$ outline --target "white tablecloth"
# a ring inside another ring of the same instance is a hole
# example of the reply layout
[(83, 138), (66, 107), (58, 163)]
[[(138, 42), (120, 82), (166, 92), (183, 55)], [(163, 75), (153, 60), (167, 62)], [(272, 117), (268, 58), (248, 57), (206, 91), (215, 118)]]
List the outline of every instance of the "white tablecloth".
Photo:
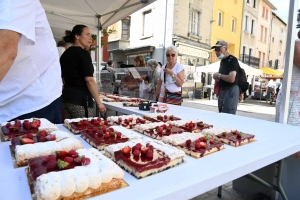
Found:
[[(248, 133), (255, 134), (257, 141), (237, 148), (225, 144), (226, 149), (200, 159), (195, 159), (186, 155), (186, 163), (157, 174), (139, 180), (125, 172), (125, 181), (131, 186), (93, 198), (94, 199), (144, 199), (189, 199), (219, 186), (247, 174), (290, 155), (300, 150), (300, 128), (298, 127), (233, 115), (223, 114), (184, 107), (170, 105), (168, 113), (172, 113), (177, 116), (183, 119), (198, 119), (218, 127), (231, 127)], [(10, 155), (9, 147), (10, 142), (0, 143), (0, 189), (1, 199), (30, 199), (30, 193), (25, 174), (24, 167), (20, 168), (14, 169)], [(130, 108), (121, 106), (121, 103), (105, 103), (108, 108), (112, 108), (117, 111), (129, 114), (147, 113), (147, 111), (139, 111), (138, 108)], [(86, 148), (90, 147), (87, 143), (78, 136), (75, 136), (80, 139)], [(62, 125), (59, 125), (59, 129), (67, 131)]]

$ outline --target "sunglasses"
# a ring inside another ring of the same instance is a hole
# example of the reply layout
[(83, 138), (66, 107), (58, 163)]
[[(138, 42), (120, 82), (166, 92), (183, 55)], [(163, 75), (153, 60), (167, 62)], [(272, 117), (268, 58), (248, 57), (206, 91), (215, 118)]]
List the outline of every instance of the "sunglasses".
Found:
[(166, 54), (167, 57), (171, 57), (169, 56), (175, 57), (175, 54)]
[(221, 48), (223, 47), (218, 47), (220, 48), (215, 48), (214, 51), (217, 52), (221, 51)]

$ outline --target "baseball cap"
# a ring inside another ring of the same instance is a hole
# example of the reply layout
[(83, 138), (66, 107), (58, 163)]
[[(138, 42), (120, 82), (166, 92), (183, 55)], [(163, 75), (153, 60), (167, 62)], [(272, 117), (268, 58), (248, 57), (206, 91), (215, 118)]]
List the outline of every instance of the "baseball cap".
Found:
[(227, 47), (228, 45), (228, 43), (223, 40), (218, 40), (220, 41), (216, 41), (218, 42), (213, 46), (210, 48), (213, 49), (217, 47), (221, 47), (223, 46)]

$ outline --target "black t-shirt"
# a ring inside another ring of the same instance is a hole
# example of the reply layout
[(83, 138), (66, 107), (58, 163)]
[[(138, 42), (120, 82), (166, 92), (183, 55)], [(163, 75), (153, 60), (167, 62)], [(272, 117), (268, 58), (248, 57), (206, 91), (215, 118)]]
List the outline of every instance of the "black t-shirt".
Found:
[(90, 108), (93, 106), (93, 101), (90, 93), (86, 84), (85, 77), (93, 77), (94, 69), (91, 58), (89, 52), (85, 50), (80, 47), (75, 46), (71, 46), (63, 53), (60, 59), (62, 78), (64, 78), (64, 83), (65, 81), (64, 88), (62, 94), (62, 98), (63, 102), (72, 103), (79, 105), (86, 106), (87, 101)]
[(238, 70), (240, 66), (239, 65), (237, 58), (231, 55), (229, 55), (229, 56), (221, 60), (220, 64), (219, 73), (226, 75), (230, 75), (228, 74), (232, 71), (236, 71), (236, 75), (235, 80), (233, 83), (227, 82), (221, 79), (219, 82), (219, 86), (222, 87), (230, 87), (234, 85), (238, 85)]

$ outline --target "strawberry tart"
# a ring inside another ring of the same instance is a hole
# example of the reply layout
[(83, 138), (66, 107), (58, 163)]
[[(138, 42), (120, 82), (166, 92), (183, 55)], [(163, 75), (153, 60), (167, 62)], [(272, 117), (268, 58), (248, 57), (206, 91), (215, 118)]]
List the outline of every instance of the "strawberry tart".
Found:
[(153, 123), (136, 125), (134, 130), (152, 138), (156, 139), (161, 140), (163, 136), (167, 136), (173, 134), (178, 134), (184, 132), (184, 130), (180, 128), (176, 127), (171, 124), (167, 124), (163, 122), (155, 122)]
[(29, 182), (32, 183), (34, 193), (33, 196), (37, 199), (53, 200), (60, 199), (68, 200), (69, 199), (78, 199), (87, 198), (87, 195), (92, 195), (94, 196), (112, 191), (121, 188), (123, 183), (124, 173), (122, 169), (113, 162), (104, 156), (97, 150), (93, 148), (88, 149), (82, 149), (74, 151), (65, 152), (61, 152), (62, 154), (38, 157), (29, 160), (28, 165), (28, 174)]
[(101, 99), (106, 102), (116, 102), (116, 100), (115, 99), (106, 97), (106, 98)]
[(216, 140), (235, 147), (255, 141), (255, 135), (244, 133), (243, 132), (228, 128), (214, 128), (212, 129), (206, 129), (201, 132), (204, 134), (208, 134), (212, 136)]
[(119, 126), (112, 126), (108, 128), (106, 128), (104, 124), (101, 129), (95, 129), (95, 128), (84, 131), (81, 135), (81, 137), (85, 140), (92, 146), (98, 149), (98, 150), (102, 150), (107, 146), (113, 144), (119, 143), (126, 142), (131, 139), (135, 139), (142, 138), (140, 135), (123, 127)]
[(97, 127), (97, 128), (104, 125), (107, 127), (111, 126), (113, 124), (111, 124), (106, 120), (102, 120), (104, 119), (97, 117), (93, 117), (95, 118), (84, 118), (66, 119), (64, 121), (64, 126), (73, 133), (76, 134), (82, 133), (84, 131), (88, 129), (92, 129), (93, 127)]
[(121, 167), (131, 174), (137, 178), (143, 178), (160, 172), (183, 163), (185, 154), (184, 152), (176, 148), (158, 141), (149, 141), (137, 140), (133, 140), (125, 143), (121, 143), (112, 145), (105, 147), (105, 155), (110, 158)]
[(107, 120), (112, 124), (114, 124), (122, 126), (126, 128), (130, 129), (134, 128), (137, 124), (142, 124), (149, 123), (148, 121), (137, 115), (131, 114), (133, 115), (112, 116), (108, 117)]
[(53, 131), (58, 130), (57, 126), (46, 119), (42, 118), (36, 119), (38, 118), (29, 118), (31, 119), (20, 120), (16, 120), (9, 122), (5, 122), (1, 123), (1, 128), (0, 133), (2, 133), (2, 137), (3, 141), (8, 141), (15, 137), (16, 137), (24, 135), (31, 133), (34, 135), (39, 131), (41, 130), (45, 130), (49, 132)]
[(200, 132), (204, 129), (210, 128), (214, 127), (212, 125), (206, 124), (201, 121), (193, 120), (178, 120), (176, 121), (170, 121), (169, 123), (180, 128), (184, 129), (185, 131), (195, 133)]
[(201, 133), (189, 133), (185, 132), (181, 134), (167, 136), (163, 137), (162, 141), (167, 144), (174, 146), (181, 150), (182, 150), (188, 155), (190, 155), (194, 157), (199, 158), (207, 155), (221, 150), (224, 149), (224, 144), (216, 141), (208, 135), (204, 137)]
[(182, 120), (179, 118), (178, 118), (171, 114), (165, 114), (152, 113), (144, 115), (144, 118), (150, 121), (155, 122), (161, 122), (159, 121), (165, 122), (178, 120)]
[(80, 149), (84, 148), (81, 142), (69, 134), (65, 132), (61, 131), (54, 131), (50, 133), (51, 137), (55, 136), (55, 140), (49, 137), (49, 140), (42, 142), (39, 141), (39, 135), (35, 138), (31, 139), (27, 138), (22, 138), (16, 139), (12, 141), (12, 150), (14, 151), (14, 155), (16, 160), (16, 164), (19, 166), (26, 165), (29, 159), (39, 157), (39, 156), (54, 155), (56, 151), (67, 151)]
[(139, 107), (139, 102), (123, 102), (123, 106), (128, 107)]

